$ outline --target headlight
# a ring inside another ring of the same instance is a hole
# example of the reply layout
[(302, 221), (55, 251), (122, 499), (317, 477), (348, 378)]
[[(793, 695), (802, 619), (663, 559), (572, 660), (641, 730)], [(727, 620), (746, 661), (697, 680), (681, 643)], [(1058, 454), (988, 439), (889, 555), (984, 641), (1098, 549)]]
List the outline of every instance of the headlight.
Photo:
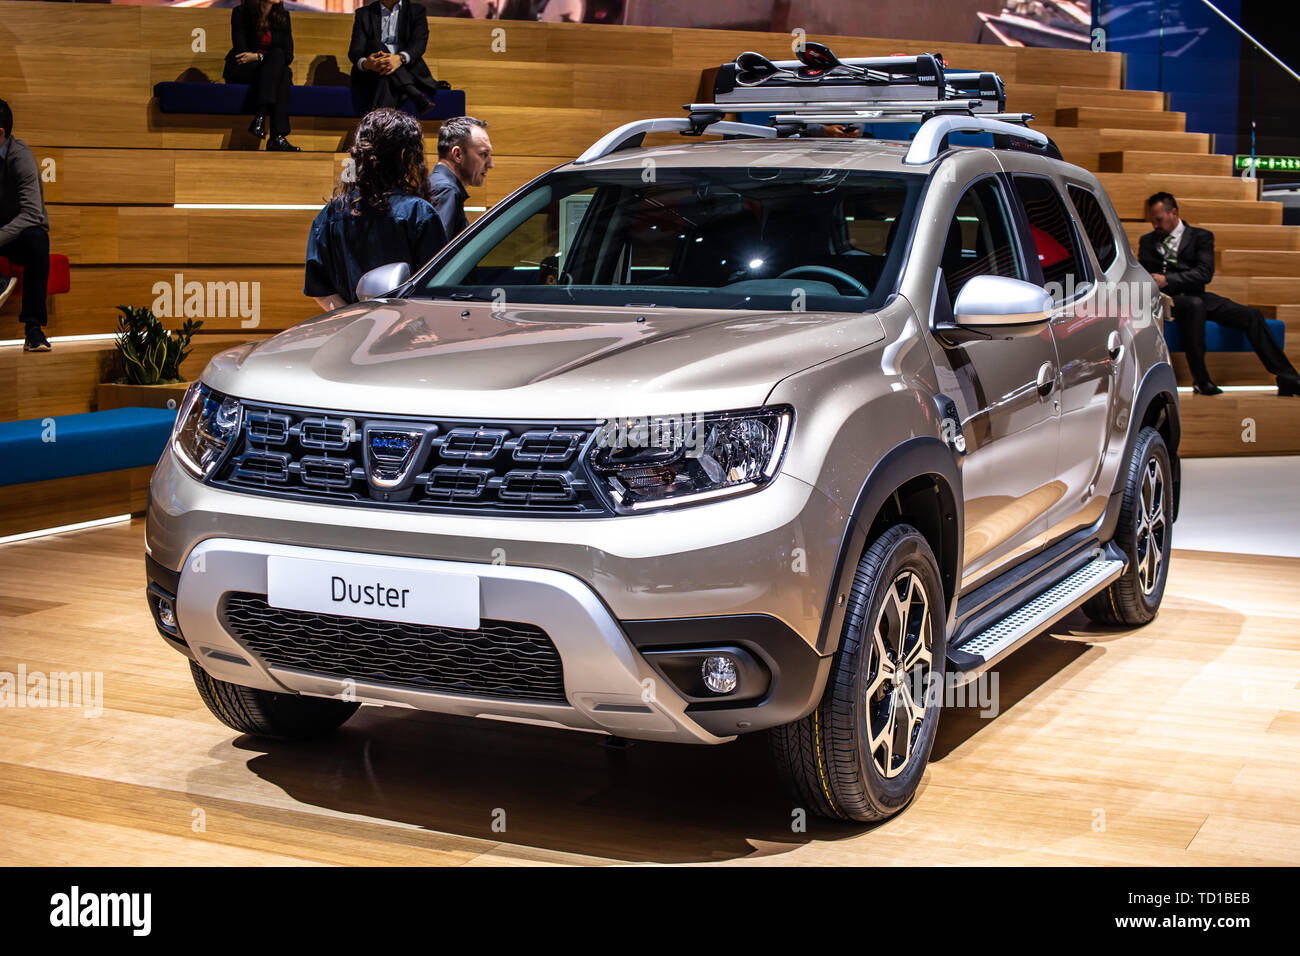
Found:
[(608, 420), (598, 431), (588, 463), (620, 513), (632, 513), (711, 500), (756, 490), (770, 482), (779, 468), (790, 431), (794, 411), (786, 406), (693, 415)]
[(206, 478), (220, 461), (239, 430), (241, 410), (238, 400), (215, 391), (197, 381), (187, 392), (178, 415), (172, 438), (172, 449), (183, 466), (197, 478)]

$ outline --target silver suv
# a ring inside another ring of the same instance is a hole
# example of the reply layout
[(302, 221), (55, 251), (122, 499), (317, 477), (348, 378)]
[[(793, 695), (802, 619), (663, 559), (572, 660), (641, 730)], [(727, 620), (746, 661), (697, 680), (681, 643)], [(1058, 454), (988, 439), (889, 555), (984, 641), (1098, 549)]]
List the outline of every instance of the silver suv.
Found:
[[(190, 391), (152, 481), (147, 526), (148, 600), (163, 638), (188, 657), (200, 695), (219, 721), (252, 735), (296, 739), (333, 730), (366, 702), (650, 740), (716, 745), (764, 729), (799, 805), (831, 818), (876, 821), (902, 809), (920, 784), (947, 689), (971, 681), (1076, 607), (1106, 624), (1139, 625), (1155, 615), (1164, 589), (1179, 486), (1177, 388), (1162, 333), (1163, 307), (1099, 182), (1003, 107), (996, 75), (946, 73), (937, 58), (850, 60), (816, 72), (747, 55), (719, 70), (715, 103), (692, 105), (689, 117), (630, 124), (505, 199), (415, 274), (398, 265), (368, 274), (358, 292), (377, 296), (216, 356)], [(912, 141), (815, 136), (825, 123), (919, 123)], [(642, 149), (643, 134), (674, 129), (728, 137)], [(738, 109), (776, 117), (768, 126), (723, 120)]]

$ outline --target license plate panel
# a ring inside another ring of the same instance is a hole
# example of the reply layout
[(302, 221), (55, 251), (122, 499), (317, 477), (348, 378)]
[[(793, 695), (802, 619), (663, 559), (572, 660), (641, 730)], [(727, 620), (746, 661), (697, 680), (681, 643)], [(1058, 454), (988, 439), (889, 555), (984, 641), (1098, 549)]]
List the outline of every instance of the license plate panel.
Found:
[(295, 557), (267, 556), (268, 604), (274, 607), (325, 614), (475, 630), (480, 626), (480, 589), (478, 576), (395, 564), (329, 561)]

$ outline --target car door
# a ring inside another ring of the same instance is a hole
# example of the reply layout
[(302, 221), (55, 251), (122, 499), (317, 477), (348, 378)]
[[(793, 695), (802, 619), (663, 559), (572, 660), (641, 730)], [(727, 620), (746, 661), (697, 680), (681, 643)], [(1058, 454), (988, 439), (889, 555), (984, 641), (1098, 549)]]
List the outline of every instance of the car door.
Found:
[[(1118, 339), (1116, 304), (1072, 207), (1066, 200), (1058, 181), (1044, 174), (1014, 171), (1017, 165), (1043, 161), (1035, 158), (1003, 160), (1012, 173), (1015, 194), (1021, 205), (1041, 283), (1052, 293), (1057, 310), (1050, 322), (1061, 374), (1056, 399), (1060, 407), (1060, 444), (1056, 479), (1063, 484), (1063, 493), (1048, 513), (1047, 538), (1049, 542), (1096, 522), (1105, 509), (1109, 489), (1099, 480), (1116, 411)], [(1117, 261), (1113, 234), (1107, 252), (1109, 265)], [(1084, 204), (1091, 197), (1095, 215), (1101, 213), (1090, 193), (1078, 200)]]
[(953, 306), (966, 283), (977, 275), (996, 275), (1027, 280), (1031, 276), (1018, 233), (1013, 203), (1004, 182), (995, 172), (972, 179), (958, 197), (952, 189), (929, 191), (923, 218), (938, 256), (915, 257), (909, 268), (931, 268), (931, 347), (940, 393), (954, 402), (961, 423), (964, 454), (961, 462), (965, 512), (963, 587), (973, 586), (1043, 544), (1049, 508), (1059, 499), (1062, 488), (1056, 478), (1058, 418), (1051, 394), (1056, 378), (1055, 350), (1049, 330), (1011, 338), (956, 341), (933, 329), (952, 321)]

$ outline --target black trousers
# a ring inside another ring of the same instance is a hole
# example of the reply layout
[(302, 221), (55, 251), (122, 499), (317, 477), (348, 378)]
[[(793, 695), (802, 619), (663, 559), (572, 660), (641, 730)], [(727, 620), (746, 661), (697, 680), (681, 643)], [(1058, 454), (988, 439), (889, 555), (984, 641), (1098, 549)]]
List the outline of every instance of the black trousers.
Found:
[(1262, 314), (1258, 309), (1242, 305), (1212, 293), (1205, 292), (1200, 295), (1172, 295), (1174, 305), (1173, 316), (1178, 325), (1190, 371), (1195, 382), (1210, 382), (1210, 377), (1205, 362), (1205, 324), (1208, 320), (1244, 332), (1252, 347), (1267, 370), (1275, 376), (1293, 377), (1298, 374), (1269, 330)]
[(258, 111), (268, 114), (270, 119), (269, 133), (272, 137), (286, 135), (290, 132), (289, 117), (289, 97), (292, 84), (292, 71), (286, 63), (284, 51), (276, 47), (266, 51), (262, 61), (239, 64), (232, 59), (227, 61), (223, 76), (227, 82), (247, 84), (253, 87), (253, 95)]
[(32, 226), (23, 230), (15, 239), (0, 247), (0, 255), (14, 263), (24, 268), (20, 321), (26, 324), (47, 325), (46, 297), (49, 275), (49, 236), (45, 229), (38, 226)]
[(399, 108), (406, 99), (422, 95), (432, 100), (437, 88), (424, 82), (404, 65), (386, 76), (368, 71), (363, 71), (357, 75), (355, 81), (362, 103), (368, 103), (369, 110), (385, 107)]

